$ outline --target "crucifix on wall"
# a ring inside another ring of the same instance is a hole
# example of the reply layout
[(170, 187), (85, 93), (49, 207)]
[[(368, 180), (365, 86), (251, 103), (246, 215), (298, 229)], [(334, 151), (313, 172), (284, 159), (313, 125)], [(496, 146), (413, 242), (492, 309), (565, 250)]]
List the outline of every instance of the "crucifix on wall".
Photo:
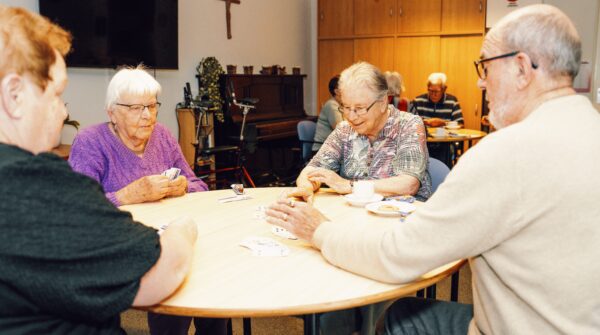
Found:
[(232, 3), (236, 4), (240, 4), (240, 0), (222, 0), (220, 1), (225, 1), (226, 5), (226, 14), (227, 34), (227, 38), (230, 39), (232, 38), (231, 29), (231, 11), (230, 11)]

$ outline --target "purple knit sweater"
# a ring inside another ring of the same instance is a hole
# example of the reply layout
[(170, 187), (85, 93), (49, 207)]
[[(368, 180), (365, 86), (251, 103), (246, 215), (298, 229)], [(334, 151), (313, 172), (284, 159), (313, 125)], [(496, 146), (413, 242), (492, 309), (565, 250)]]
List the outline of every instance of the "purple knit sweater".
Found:
[(188, 178), (188, 192), (204, 191), (208, 189), (207, 185), (201, 180), (195, 176), (192, 170), (185, 160), (177, 142), (165, 126), (157, 123), (146, 146), (143, 157), (139, 157), (123, 144), (117, 136), (110, 131), (108, 122), (91, 126), (79, 132), (74, 141), (70, 153), (69, 162), (73, 169), (98, 181), (103, 187), (107, 198), (117, 206), (121, 205), (116, 198), (115, 193), (132, 182), (144, 176), (160, 174), (165, 170), (174, 167), (181, 169), (181, 174)]

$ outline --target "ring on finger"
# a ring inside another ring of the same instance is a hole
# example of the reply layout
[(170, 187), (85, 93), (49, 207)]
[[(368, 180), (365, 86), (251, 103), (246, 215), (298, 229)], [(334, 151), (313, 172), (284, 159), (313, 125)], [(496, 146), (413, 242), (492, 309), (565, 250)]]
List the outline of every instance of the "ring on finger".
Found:
[(287, 221), (288, 215), (287, 213), (284, 213), (282, 220), (285, 221)]
[(295, 201), (294, 199), (290, 199), (289, 201), (289, 205), (290, 207), (294, 207), (295, 205)]

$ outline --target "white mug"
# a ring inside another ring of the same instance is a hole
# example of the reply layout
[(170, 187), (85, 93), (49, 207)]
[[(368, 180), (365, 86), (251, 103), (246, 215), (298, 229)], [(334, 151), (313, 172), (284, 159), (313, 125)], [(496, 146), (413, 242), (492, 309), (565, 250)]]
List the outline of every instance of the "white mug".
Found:
[(365, 180), (362, 180), (354, 182), (353, 190), (353, 194), (356, 198), (363, 199), (371, 199), (374, 195), (374, 182)]
[(456, 121), (449, 121), (445, 124), (449, 127), (450, 127), (454, 128), (458, 126), (458, 122)]

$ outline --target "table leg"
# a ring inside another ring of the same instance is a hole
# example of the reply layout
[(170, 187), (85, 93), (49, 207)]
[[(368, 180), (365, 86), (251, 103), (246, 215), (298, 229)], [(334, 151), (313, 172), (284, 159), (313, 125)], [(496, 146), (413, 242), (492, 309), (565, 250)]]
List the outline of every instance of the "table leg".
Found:
[(319, 319), (319, 315), (317, 314), (308, 314), (303, 316), (304, 322), (304, 335), (319, 335), (320, 333)]
[(251, 318), (243, 318), (243, 334), (246, 335), (251, 335)]
[(426, 294), (428, 299), (436, 299), (436, 285), (434, 284), (426, 288)]
[(451, 298), (450, 296), (451, 301), (457, 302), (458, 301), (459, 279), (459, 271), (456, 271), (453, 275), (452, 273), (451, 282)]

